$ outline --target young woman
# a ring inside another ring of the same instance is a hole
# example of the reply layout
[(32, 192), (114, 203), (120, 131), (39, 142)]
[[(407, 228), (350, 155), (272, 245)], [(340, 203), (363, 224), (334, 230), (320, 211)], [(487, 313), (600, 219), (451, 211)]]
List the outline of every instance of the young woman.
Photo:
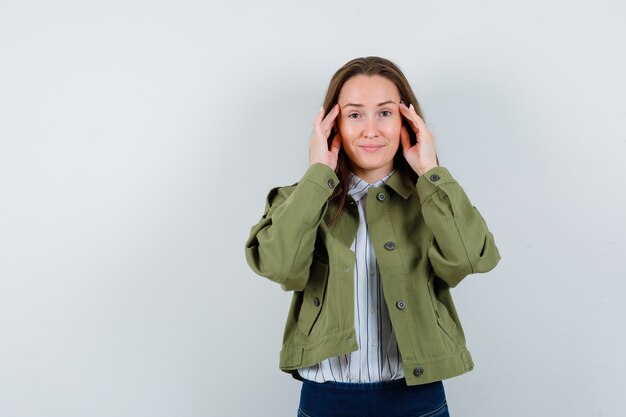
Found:
[(449, 416), (442, 381), (473, 369), (473, 364), (449, 290), (469, 274), (490, 271), (501, 257), (484, 220), (447, 168), (439, 166), (434, 138), (423, 120), (418, 102), (404, 75), (394, 63), (380, 57), (354, 58), (333, 75), (322, 107), (316, 117), (310, 142), (309, 167), (299, 183), (270, 190), (262, 218), (252, 229), (246, 245), (246, 261), (256, 273), (280, 284), (284, 290), (294, 291), (280, 354), (280, 369), (303, 381), (298, 415), (307, 417), (356, 416)]

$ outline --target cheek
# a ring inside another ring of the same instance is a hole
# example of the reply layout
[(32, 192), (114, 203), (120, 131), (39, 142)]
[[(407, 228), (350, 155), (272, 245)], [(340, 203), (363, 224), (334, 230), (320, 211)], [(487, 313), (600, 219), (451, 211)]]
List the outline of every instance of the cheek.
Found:
[(356, 131), (355, 127), (350, 125), (350, 123), (345, 123), (340, 122), (338, 125), (339, 131), (342, 137), (342, 138), (349, 139), (355, 136), (356, 135)]
[(402, 123), (401, 118), (396, 119), (392, 120), (385, 126), (385, 136), (394, 143), (400, 143), (400, 135)]

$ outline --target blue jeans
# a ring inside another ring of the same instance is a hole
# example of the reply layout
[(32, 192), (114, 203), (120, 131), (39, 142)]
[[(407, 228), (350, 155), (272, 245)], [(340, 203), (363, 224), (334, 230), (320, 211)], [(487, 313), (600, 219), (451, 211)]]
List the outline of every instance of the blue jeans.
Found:
[(298, 417), (449, 417), (444, 388), (441, 381), (423, 385), (407, 386), (404, 379), (385, 382), (369, 383), (345, 383), (333, 382), (317, 383), (305, 379), (302, 386)]

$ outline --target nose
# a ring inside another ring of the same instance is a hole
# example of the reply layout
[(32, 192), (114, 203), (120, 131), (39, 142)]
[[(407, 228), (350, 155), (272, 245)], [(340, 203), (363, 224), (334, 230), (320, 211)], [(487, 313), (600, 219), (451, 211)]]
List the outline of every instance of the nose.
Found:
[(377, 122), (375, 118), (369, 118), (366, 122), (366, 123), (364, 127), (364, 136), (367, 138), (374, 138), (378, 136)]

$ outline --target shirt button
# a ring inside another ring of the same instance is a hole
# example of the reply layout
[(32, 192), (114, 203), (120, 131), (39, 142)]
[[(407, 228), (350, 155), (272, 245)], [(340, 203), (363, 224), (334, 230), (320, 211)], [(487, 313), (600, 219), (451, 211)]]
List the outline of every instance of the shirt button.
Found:
[(395, 249), (395, 243), (391, 241), (384, 243), (384, 248), (390, 251)]
[(396, 303), (396, 307), (400, 310), (401, 310), (405, 309), (406, 305), (406, 302), (402, 300), (398, 300)]
[(329, 188), (333, 189), (335, 187), (335, 183), (332, 179), (330, 180), (329, 180), (327, 184), (328, 184)]
[(347, 266), (344, 266), (343, 271), (345, 272), (349, 272), (350, 270), (351, 269)]
[(377, 199), (380, 201), (384, 201), (386, 197), (386, 196), (383, 192), (377, 194)]
[(435, 182), (439, 180), (440, 178), (440, 176), (436, 174), (433, 174), (430, 176), (430, 180)]
[(423, 375), (424, 371), (423, 367), (419, 367), (414, 368), (413, 373), (416, 377)]
[(314, 297), (312, 301), (314, 306), (318, 307), (320, 305), (320, 301), (318, 297)]

